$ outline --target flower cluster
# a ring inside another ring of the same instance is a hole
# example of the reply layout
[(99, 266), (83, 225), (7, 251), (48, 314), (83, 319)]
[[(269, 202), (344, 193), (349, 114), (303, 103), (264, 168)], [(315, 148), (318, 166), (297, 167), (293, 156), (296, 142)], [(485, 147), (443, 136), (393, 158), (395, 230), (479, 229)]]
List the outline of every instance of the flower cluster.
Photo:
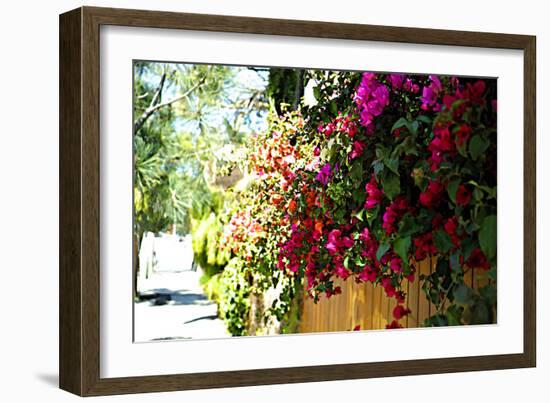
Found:
[(389, 105), (390, 97), (388, 87), (377, 80), (376, 74), (367, 72), (363, 73), (361, 82), (355, 94), (354, 99), (356, 105), (359, 111), (360, 119), (360, 124), (365, 127), (368, 134), (372, 134), (374, 130), (374, 118), (382, 114), (385, 107)]
[[(494, 81), (459, 79), (455, 77), (394, 74), (318, 72), (314, 79), (319, 85), (323, 102), (304, 108), (297, 124), (284, 119), (276, 125), (250, 160), (263, 186), (254, 189), (254, 202), (269, 204), (261, 209), (263, 224), (273, 227), (262, 233), (260, 226), (252, 230), (264, 237), (262, 241), (271, 252), (272, 261), (258, 261), (258, 266), (275, 268), (297, 281), (303, 279), (308, 295), (317, 300), (322, 296), (330, 297), (342, 293), (335, 280), (366, 282), (382, 287), (386, 295), (396, 301), (389, 329), (401, 327), (400, 321), (412, 311), (406, 306), (406, 282), (421, 280), (428, 299), (435, 305), (437, 313), (425, 325), (440, 325), (446, 323), (489, 323), (495, 317), (474, 318), (473, 312), (495, 312), (490, 292), (479, 293), (471, 289), (469, 302), (454, 298), (454, 292), (464, 286), (464, 274), (470, 270), (488, 271), (496, 282), (496, 86)], [(432, 256), (438, 259), (437, 270), (428, 276), (417, 276), (417, 263)], [(247, 229), (248, 222), (242, 218), (241, 226)], [(348, 83), (347, 91), (336, 83)], [(241, 236), (239, 242), (250, 242)], [(486, 304), (479, 310), (476, 304)]]

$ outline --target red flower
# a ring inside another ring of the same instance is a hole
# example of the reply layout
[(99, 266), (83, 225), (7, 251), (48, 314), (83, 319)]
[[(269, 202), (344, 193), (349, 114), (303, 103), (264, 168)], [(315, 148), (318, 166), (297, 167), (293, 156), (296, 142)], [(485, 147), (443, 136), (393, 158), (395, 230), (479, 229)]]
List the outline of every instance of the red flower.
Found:
[(457, 146), (460, 147), (466, 142), (469, 140), (472, 130), (470, 126), (466, 124), (462, 124), (458, 129), (455, 134), (456, 138), (455, 141)]
[(387, 207), (385, 212), (383, 215), (383, 222), (382, 226), (388, 236), (392, 233), (397, 231), (396, 223), (398, 219), (409, 210), (409, 207), (407, 201), (403, 196), (399, 196)]
[(431, 181), (425, 191), (420, 194), (419, 200), (422, 205), (427, 208), (432, 208), (436, 206), (440, 199), (443, 191), (445, 187), (440, 183), (436, 181)]
[(342, 265), (340, 264), (336, 266), (335, 272), (337, 276), (345, 280), (346, 279), (350, 276), (350, 272)]
[(297, 204), (295, 200), (293, 199), (289, 202), (288, 207), (288, 209), (291, 213), (295, 211), (297, 206)]
[(472, 192), (463, 184), (458, 187), (456, 194), (456, 203), (461, 206), (465, 206), (469, 204), (471, 200), (472, 194)]
[(485, 255), (480, 248), (475, 248), (471, 253), (465, 264), (470, 268), (474, 269), (479, 268), (477, 269), (489, 270), (491, 266), (487, 259)]
[(408, 308), (404, 308), (403, 305), (396, 305), (396, 306), (393, 310), (393, 317), (397, 320), (399, 320), (405, 316), (411, 313), (411, 310)]
[(367, 265), (364, 268), (359, 274), (358, 277), (361, 281), (374, 283), (376, 280), (377, 276), (377, 272)]
[(395, 257), (391, 259), (390, 264), (390, 269), (395, 272), (402, 272), (402, 262), (401, 258), (397, 257)]
[(350, 160), (352, 160), (359, 157), (363, 154), (365, 146), (362, 142), (358, 141), (354, 141), (353, 144), (353, 148), (349, 155)]
[(446, 233), (450, 235), (453, 243), (457, 246), (461, 245), (460, 244), (460, 238), (457, 234), (458, 225), (458, 221), (457, 217), (452, 217), (447, 220), (444, 225), (444, 229)]
[(393, 320), (390, 324), (386, 325), (386, 329), (393, 329), (402, 328), (402, 324), (401, 326), (396, 320)]
[(438, 252), (433, 242), (432, 235), (431, 233), (427, 233), (414, 239), (415, 251), (415, 257), (418, 262), (424, 259), (429, 255), (434, 255)]
[(393, 297), (396, 295), (396, 291), (395, 287), (391, 284), (391, 278), (389, 277), (385, 277), (381, 279), (381, 284), (384, 289), (385, 292), (388, 297)]

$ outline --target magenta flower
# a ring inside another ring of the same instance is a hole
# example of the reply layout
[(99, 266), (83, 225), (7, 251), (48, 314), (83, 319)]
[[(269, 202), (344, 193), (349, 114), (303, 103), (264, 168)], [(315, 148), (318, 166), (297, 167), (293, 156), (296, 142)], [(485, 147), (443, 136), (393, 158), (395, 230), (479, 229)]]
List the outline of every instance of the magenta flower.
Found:
[(432, 110), (437, 111), (441, 109), (441, 105), (437, 102), (439, 94), (442, 90), (442, 86), (438, 76), (434, 75), (429, 76), (431, 83), (423, 88), (421, 99), (422, 104), (421, 107), (424, 110)]
[(383, 215), (383, 222), (382, 227), (386, 232), (387, 236), (397, 231), (396, 222), (409, 210), (409, 206), (406, 199), (402, 196), (398, 196), (387, 208)]
[(379, 188), (374, 175), (371, 178), (370, 182), (366, 184), (365, 188), (367, 193), (367, 197), (365, 203), (365, 208), (369, 209), (374, 207), (380, 203), (382, 199), (383, 193)]
[(335, 268), (335, 272), (337, 276), (345, 280), (346, 279), (350, 276), (350, 275), (349, 271), (345, 269), (345, 267), (341, 265), (337, 265)]
[(328, 241), (325, 246), (329, 252), (330, 255), (333, 255), (337, 253), (342, 244), (342, 242), (340, 238), (341, 234), (341, 230), (335, 229), (329, 233), (328, 237)]
[(389, 91), (387, 87), (376, 80), (376, 74), (365, 72), (362, 77), (362, 81), (357, 89), (354, 97), (354, 101), (359, 109), (360, 120), (360, 124), (366, 128), (369, 134), (374, 131), (373, 118), (382, 114), (383, 109), (389, 104)]
[(354, 243), (353, 239), (349, 237), (346, 236), (342, 238), (342, 243), (344, 247), (349, 248), (353, 247)]
[(395, 257), (391, 259), (390, 264), (390, 269), (395, 272), (402, 272), (402, 262), (401, 258), (397, 257)]
[(327, 185), (328, 182), (331, 174), (331, 167), (330, 163), (326, 163), (321, 169), (318, 173), (316, 177), (316, 179), (324, 185)]
[(388, 74), (387, 78), (390, 82), (393, 90), (401, 89), (402, 86), (405, 78), (405, 75), (401, 74)]

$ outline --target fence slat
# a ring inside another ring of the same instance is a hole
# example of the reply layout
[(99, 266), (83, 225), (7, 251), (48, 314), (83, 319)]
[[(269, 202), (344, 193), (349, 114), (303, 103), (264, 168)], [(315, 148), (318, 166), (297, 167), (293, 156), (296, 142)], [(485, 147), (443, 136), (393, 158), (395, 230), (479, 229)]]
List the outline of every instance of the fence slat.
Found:
[[(395, 299), (387, 297), (381, 286), (374, 287), (371, 283), (357, 283), (350, 278), (345, 281), (339, 279), (335, 281), (335, 286), (342, 287), (342, 294), (327, 299), (324, 295), (316, 305), (304, 292), (300, 325), (300, 331), (304, 333), (313, 332), (348, 331), (359, 325), (361, 330), (382, 329), (393, 320), (392, 311), (396, 304)], [(422, 326), (426, 318), (435, 313), (435, 306), (428, 301), (421, 287), (422, 283), (419, 279), (420, 274), (429, 275), (436, 266), (436, 258), (427, 259), (416, 264), (416, 273), (414, 281), (410, 284), (407, 280), (402, 284), (407, 294), (405, 304), (411, 310), (411, 314), (400, 320), (400, 324), (405, 327), (412, 328)], [(487, 274), (479, 271), (469, 270), (464, 277), (465, 284), (477, 289), (489, 283)]]

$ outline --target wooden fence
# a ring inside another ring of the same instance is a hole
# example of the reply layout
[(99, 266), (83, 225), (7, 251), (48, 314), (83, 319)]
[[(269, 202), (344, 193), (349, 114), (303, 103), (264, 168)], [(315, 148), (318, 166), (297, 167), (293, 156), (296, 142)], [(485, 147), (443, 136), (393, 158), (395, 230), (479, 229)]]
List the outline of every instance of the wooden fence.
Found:
[[(396, 305), (396, 299), (386, 297), (382, 286), (375, 287), (370, 283), (362, 283), (358, 284), (351, 277), (344, 281), (339, 279), (335, 285), (341, 285), (342, 293), (328, 299), (323, 297), (316, 305), (311, 298), (304, 298), (301, 311), (300, 332), (323, 332), (352, 330), (359, 325), (361, 330), (382, 329), (393, 320), (392, 313), (393, 309)], [(416, 280), (411, 283), (405, 280), (404, 290), (407, 294), (405, 304), (411, 309), (412, 313), (398, 321), (403, 327), (412, 328), (421, 326), (424, 320), (435, 313), (435, 306), (429, 302), (421, 288), (421, 283), (418, 279), (418, 274), (430, 274), (432, 270), (435, 270), (436, 258), (428, 258), (418, 264)], [(489, 281), (485, 273), (472, 270), (466, 274), (465, 283), (476, 289), (485, 286)]]

